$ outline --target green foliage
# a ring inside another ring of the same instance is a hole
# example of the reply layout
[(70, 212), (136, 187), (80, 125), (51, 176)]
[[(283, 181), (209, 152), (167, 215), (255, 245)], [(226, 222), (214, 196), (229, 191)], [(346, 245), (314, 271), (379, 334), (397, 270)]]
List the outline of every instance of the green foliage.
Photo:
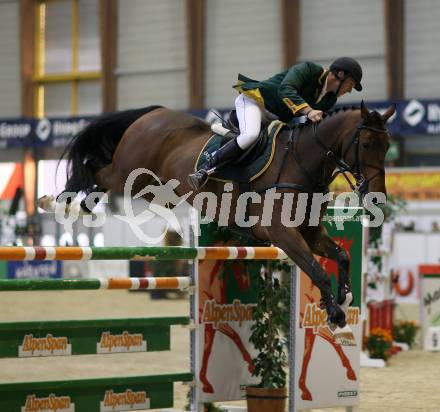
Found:
[(221, 409), (217, 407), (212, 403), (205, 403), (204, 406), (204, 412), (222, 412), (222, 409)]
[[(222, 409), (219, 408), (212, 403), (210, 401), (209, 403), (205, 403), (203, 404), (204, 408), (204, 412), (222, 412)], [(191, 399), (191, 389), (189, 389), (186, 396), (187, 402), (183, 409), (186, 411), (190, 411), (191, 409), (190, 405)]]
[(287, 363), (286, 346), (286, 340), (283, 336), (283, 330), (285, 326), (288, 310), (286, 306), (288, 290), (285, 286), (281, 286), (278, 280), (271, 277), (273, 267), (270, 267), (268, 273), (264, 273), (259, 279), (259, 295), (258, 304), (254, 311), (253, 318), (255, 322), (251, 329), (251, 335), (250, 340), (259, 352), (259, 354), (254, 360), (255, 369), (253, 375), (261, 378), (260, 387), (269, 388), (281, 388), (286, 386), (286, 373), (284, 369)]
[(411, 349), (415, 342), (416, 335), (419, 328), (418, 324), (414, 321), (404, 320), (400, 320), (393, 325), (393, 337), (396, 342), (407, 343)]

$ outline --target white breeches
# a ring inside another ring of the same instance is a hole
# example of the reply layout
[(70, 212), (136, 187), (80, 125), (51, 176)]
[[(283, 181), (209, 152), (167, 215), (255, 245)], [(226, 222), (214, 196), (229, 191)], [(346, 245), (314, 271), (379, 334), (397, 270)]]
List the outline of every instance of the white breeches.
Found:
[(251, 146), (255, 142), (259, 135), (261, 127), (262, 116), (263, 114), (259, 105), (251, 98), (243, 94), (239, 94), (235, 101), (236, 114), (239, 122), (240, 134), (237, 138), (237, 143), (240, 148), (244, 150)]

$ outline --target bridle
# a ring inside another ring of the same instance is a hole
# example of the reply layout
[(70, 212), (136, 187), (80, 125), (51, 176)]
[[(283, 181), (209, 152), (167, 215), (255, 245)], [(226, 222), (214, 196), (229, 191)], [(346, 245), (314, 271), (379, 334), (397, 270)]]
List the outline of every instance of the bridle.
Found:
[[(352, 191), (365, 194), (368, 189), (369, 182), (379, 175), (385, 175), (385, 168), (360, 161), (360, 137), (362, 130), (368, 130), (377, 133), (388, 133), (387, 128), (377, 128), (363, 124), (358, 125), (348, 145), (340, 157), (337, 156), (333, 150), (325, 145), (319, 137), (318, 132), (318, 125), (314, 122), (314, 139), (325, 152), (327, 157), (335, 163), (338, 169), (332, 175), (329, 184), (341, 173), (347, 181)], [(345, 160), (346, 156), (353, 145), (355, 149), (355, 160), (353, 166), (350, 166)], [(361, 171), (361, 166), (378, 170), (375, 174), (368, 179), (367, 180)], [(350, 173), (355, 178), (355, 183), (353, 183), (346, 173)]]
[[(289, 153), (291, 152), (307, 180), (312, 181), (314, 180), (311, 175), (303, 165), (293, 146), (294, 138), (294, 129), (290, 130), (289, 136), (285, 150), (283, 159), (275, 183), (268, 188), (259, 190), (260, 193), (270, 188), (283, 189), (291, 189), (306, 192), (323, 191), (328, 192), (328, 187), (335, 178), (340, 174), (344, 176), (353, 192), (358, 192), (364, 195), (368, 189), (369, 182), (379, 175), (385, 175), (385, 168), (363, 162), (361, 163), (359, 156), (360, 152), (360, 135), (363, 130), (368, 130), (377, 133), (388, 133), (387, 128), (376, 128), (362, 123), (358, 125), (347, 147), (344, 151), (341, 156), (337, 156), (333, 149), (326, 146), (324, 142), (319, 138), (318, 131), (318, 125), (313, 122), (314, 134), (314, 139), (317, 143), (324, 151), (328, 159), (335, 163), (337, 170), (333, 173), (328, 181), (323, 184), (312, 184), (307, 187), (301, 184), (293, 183), (280, 183), (279, 180)], [(367, 180), (361, 171), (361, 166), (365, 166), (378, 171)], [(345, 159), (349, 151), (354, 145), (355, 149), (355, 161), (352, 166), (347, 163)], [(347, 175), (347, 173), (351, 174), (355, 180), (354, 184)]]

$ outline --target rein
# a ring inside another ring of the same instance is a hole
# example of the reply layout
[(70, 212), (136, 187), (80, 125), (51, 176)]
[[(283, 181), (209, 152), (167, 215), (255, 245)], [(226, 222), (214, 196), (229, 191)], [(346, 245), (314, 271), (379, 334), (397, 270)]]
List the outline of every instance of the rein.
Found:
[[(342, 174), (348, 183), (352, 191), (357, 191), (363, 194), (367, 189), (370, 181), (380, 174), (385, 174), (385, 168), (380, 167), (363, 162), (362, 164), (359, 157), (360, 141), (360, 135), (363, 130), (368, 130), (377, 133), (389, 133), (385, 128), (381, 129), (366, 125), (361, 123), (357, 128), (351, 139), (349, 144), (340, 158), (336, 155), (333, 150), (326, 146), (319, 137), (317, 131), (318, 127), (314, 123), (314, 136), (315, 140), (319, 145), (326, 152), (326, 156), (332, 160), (336, 165), (338, 170), (332, 175), (329, 184), (340, 174)], [(350, 166), (345, 160), (346, 157), (353, 144), (355, 148), (355, 162), (353, 166)], [(374, 169), (379, 171), (368, 179), (366, 179), (361, 171), (361, 165)], [(356, 179), (354, 184), (347, 175), (348, 172)]]

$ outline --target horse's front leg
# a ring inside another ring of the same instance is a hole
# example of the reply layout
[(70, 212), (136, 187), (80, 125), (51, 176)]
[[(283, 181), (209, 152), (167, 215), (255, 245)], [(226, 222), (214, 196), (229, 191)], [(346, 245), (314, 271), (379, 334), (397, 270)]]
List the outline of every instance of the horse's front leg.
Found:
[(273, 224), (267, 231), (271, 243), (280, 248), (310, 277), (314, 285), (318, 287), (321, 293), (321, 302), (325, 309), (328, 315), (328, 323), (341, 327), (346, 325), (345, 315), (344, 311), (340, 308), (335, 299), (332, 292), (330, 280), (326, 273), (316, 260), (311, 249), (301, 233), (297, 228), (288, 228), (282, 225), (277, 225)]
[(346, 313), (347, 308), (353, 302), (353, 297), (351, 288), (350, 265), (350, 259), (345, 249), (336, 243), (328, 234), (324, 226), (321, 224), (316, 228), (309, 228), (303, 235), (305, 240), (313, 252), (317, 255), (336, 261), (339, 273), (338, 288), (338, 303)]

